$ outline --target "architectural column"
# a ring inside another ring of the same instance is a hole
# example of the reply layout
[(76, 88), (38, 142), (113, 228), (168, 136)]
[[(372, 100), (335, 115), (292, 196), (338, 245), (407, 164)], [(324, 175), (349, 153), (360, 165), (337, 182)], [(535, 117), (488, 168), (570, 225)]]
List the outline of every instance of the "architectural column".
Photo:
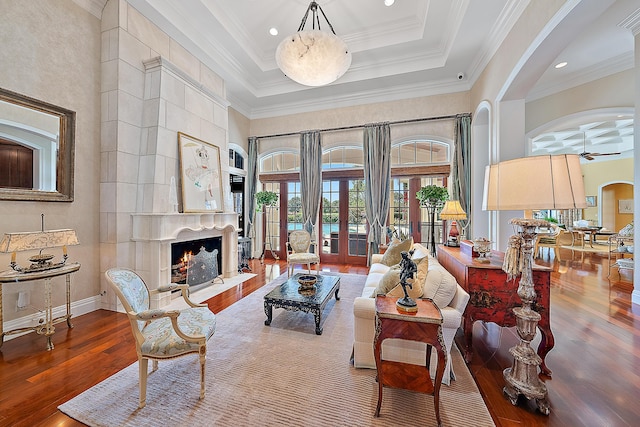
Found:
[[(515, 100), (504, 100), (497, 102), (496, 115), (497, 130), (496, 135), (495, 142), (490, 151), (490, 164), (494, 164), (502, 161), (523, 157), (526, 155), (526, 151), (525, 136), (526, 132), (525, 125), (525, 99), (517, 99)], [(492, 222), (493, 228), (490, 240), (494, 241), (494, 249), (505, 251), (509, 241), (509, 237), (514, 234), (513, 226), (509, 224), (509, 220), (513, 218), (520, 218), (524, 215), (522, 211), (499, 211), (492, 214), (495, 220)]]
[[(640, 112), (640, 7), (626, 19), (619, 24), (622, 28), (627, 28), (633, 33), (634, 39), (634, 70), (635, 102), (634, 125), (634, 224), (637, 222), (636, 217), (640, 210), (640, 186), (636, 185), (640, 180)], [(632, 294), (632, 302), (635, 304), (640, 304), (640, 272), (638, 258), (634, 255), (634, 270), (633, 274), (634, 286), (634, 290)], [(640, 241), (640, 231), (634, 227), (634, 241)]]

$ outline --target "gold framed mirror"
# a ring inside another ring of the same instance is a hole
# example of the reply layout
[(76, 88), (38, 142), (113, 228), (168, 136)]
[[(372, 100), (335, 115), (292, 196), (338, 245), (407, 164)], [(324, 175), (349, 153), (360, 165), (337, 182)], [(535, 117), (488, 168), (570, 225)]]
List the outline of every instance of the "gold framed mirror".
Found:
[(75, 112), (24, 95), (0, 88), (0, 200), (55, 201), (69, 202), (73, 199), (75, 124)]

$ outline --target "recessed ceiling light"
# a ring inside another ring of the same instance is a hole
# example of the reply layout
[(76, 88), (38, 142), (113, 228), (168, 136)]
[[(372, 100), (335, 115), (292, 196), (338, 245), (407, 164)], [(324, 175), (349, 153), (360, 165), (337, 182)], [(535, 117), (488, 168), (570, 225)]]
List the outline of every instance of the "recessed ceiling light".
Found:
[(269, 33), (273, 36), (274, 36), (278, 35), (278, 31), (275, 27), (271, 27), (273, 28), (270, 28)]
[(557, 69), (559, 69), (564, 67), (569, 63), (565, 62), (561, 62), (555, 65), (556, 70)]
[(384, 0), (385, 7), (386, 6), (392, 6), (394, 4), (395, 0)]

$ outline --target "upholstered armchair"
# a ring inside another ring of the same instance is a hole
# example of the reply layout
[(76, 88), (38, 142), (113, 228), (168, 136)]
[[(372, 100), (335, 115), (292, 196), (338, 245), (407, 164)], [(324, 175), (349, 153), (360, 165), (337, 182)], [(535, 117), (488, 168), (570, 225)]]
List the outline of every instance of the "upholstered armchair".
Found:
[[(153, 361), (152, 373), (158, 369), (158, 360), (170, 359), (189, 354), (198, 354), (201, 370), (200, 399), (204, 398), (205, 390), (206, 341), (215, 333), (216, 317), (205, 304), (195, 304), (188, 297), (188, 285), (162, 285), (154, 290), (149, 290), (146, 284), (134, 271), (123, 268), (112, 268), (105, 273), (107, 281), (121, 302), (129, 318), (135, 340), (139, 366), (139, 409), (146, 405), (146, 389), (148, 370), (148, 359)], [(179, 310), (150, 309), (150, 295), (177, 290), (181, 291), (182, 296), (189, 307)]]
[(287, 257), (288, 277), (293, 273), (294, 265), (298, 264), (307, 265), (308, 272), (311, 273), (310, 264), (316, 264), (316, 270), (319, 271), (319, 266), (320, 260), (318, 254), (310, 252), (311, 242), (311, 236), (307, 231), (301, 230), (295, 230), (290, 232), (287, 244)]

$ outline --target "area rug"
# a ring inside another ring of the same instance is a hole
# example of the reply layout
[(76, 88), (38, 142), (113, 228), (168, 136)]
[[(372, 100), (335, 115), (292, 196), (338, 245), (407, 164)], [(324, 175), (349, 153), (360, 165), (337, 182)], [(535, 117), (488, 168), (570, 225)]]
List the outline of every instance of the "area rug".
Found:
[[(274, 308), (271, 326), (264, 326), (263, 296), (287, 277), (282, 276), (218, 314), (216, 334), (209, 340), (206, 370), (207, 386), (205, 400), (199, 401), (199, 369), (196, 355), (159, 363), (159, 370), (148, 377), (147, 406), (138, 410), (138, 367), (135, 363), (60, 406), (60, 410), (71, 417), (90, 426), (308, 426), (312, 427), (341, 426), (377, 426), (386, 427), (402, 425), (436, 426), (432, 396), (395, 389), (384, 388), (381, 417), (374, 417), (378, 394), (375, 369), (354, 369), (349, 363), (353, 338), (353, 302), (364, 286), (365, 275), (341, 274), (340, 301), (332, 299), (324, 310), (323, 335), (316, 335), (313, 315)], [(495, 426), (473, 380), (458, 350), (452, 352), (457, 378), (450, 386), (442, 385), (440, 409), (443, 426)]]

